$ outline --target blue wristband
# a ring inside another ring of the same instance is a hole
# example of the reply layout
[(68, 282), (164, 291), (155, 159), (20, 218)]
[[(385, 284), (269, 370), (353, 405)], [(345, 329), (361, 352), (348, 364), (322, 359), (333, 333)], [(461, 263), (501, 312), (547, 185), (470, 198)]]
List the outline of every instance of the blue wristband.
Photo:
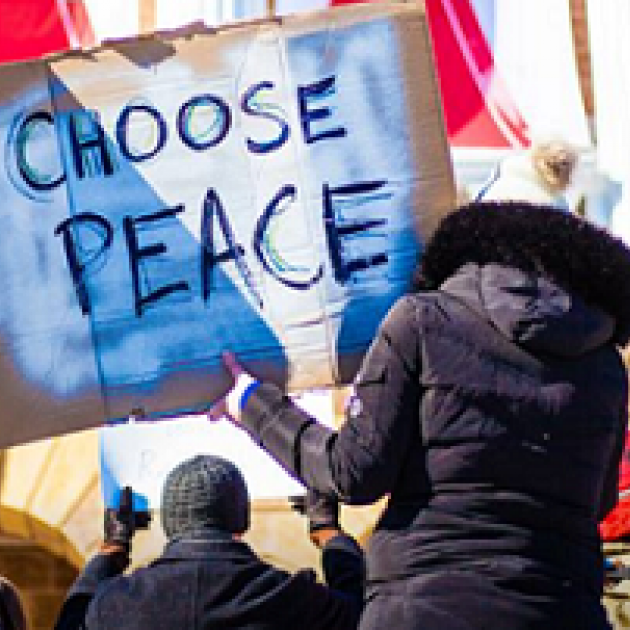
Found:
[(261, 384), (261, 381), (255, 380), (248, 385), (241, 396), (239, 405), (241, 412), (245, 407), (250, 396)]

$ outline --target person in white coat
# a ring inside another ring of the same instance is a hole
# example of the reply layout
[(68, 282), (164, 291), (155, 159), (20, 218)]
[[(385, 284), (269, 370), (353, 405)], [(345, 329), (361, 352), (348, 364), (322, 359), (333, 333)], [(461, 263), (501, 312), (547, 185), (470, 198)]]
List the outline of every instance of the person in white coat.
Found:
[(526, 201), (534, 203), (551, 205), (565, 211), (572, 211), (566, 193), (572, 183), (579, 160), (579, 153), (567, 143), (559, 140), (536, 143), (525, 151), (513, 153), (500, 162), (475, 197), (475, 201)]

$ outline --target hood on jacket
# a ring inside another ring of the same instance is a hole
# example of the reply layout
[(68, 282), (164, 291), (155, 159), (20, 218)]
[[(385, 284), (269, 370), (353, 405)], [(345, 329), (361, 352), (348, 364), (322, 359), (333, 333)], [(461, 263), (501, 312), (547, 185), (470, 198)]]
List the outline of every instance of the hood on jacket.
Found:
[[(549, 344), (552, 338), (559, 352), (574, 351), (561, 348), (575, 334), (589, 348), (609, 334), (599, 327), (604, 320), (615, 323), (611, 342), (624, 346), (630, 338), (630, 248), (607, 231), (575, 215), (557, 211), (549, 206), (513, 201), (509, 202), (481, 202), (468, 204), (445, 216), (427, 243), (416, 272), (415, 289), (435, 290), (469, 263), (479, 266), (478, 290), (480, 303), (501, 330), (521, 343)], [(496, 266), (522, 271), (517, 281), (510, 272), (500, 273)], [(524, 310), (528, 315), (523, 322), (508, 313)], [(562, 326), (570, 326), (571, 330), (563, 330)]]
[(462, 267), (441, 285), (442, 290), (457, 298), (490, 322), (511, 341), (530, 351), (544, 353), (562, 357), (574, 357), (590, 351), (610, 341), (614, 333), (615, 325), (614, 319), (595, 306), (586, 304), (583, 300), (563, 289), (544, 277), (497, 264), (480, 265), (471, 262)]

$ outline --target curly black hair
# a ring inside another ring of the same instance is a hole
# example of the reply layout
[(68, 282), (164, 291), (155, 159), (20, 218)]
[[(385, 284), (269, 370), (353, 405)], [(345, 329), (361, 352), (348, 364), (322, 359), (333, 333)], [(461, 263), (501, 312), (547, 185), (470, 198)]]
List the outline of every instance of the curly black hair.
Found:
[(492, 263), (515, 267), (526, 272), (545, 276), (566, 290), (580, 296), (584, 301), (596, 305), (616, 320), (615, 343), (625, 345), (630, 337), (630, 249), (619, 239), (584, 219), (549, 206), (517, 201), (500, 201), (496, 202), (475, 202), (464, 206), (444, 218), (427, 244), (416, 272), (414, 289), (435, 289), (465, 263), (487, 264)]

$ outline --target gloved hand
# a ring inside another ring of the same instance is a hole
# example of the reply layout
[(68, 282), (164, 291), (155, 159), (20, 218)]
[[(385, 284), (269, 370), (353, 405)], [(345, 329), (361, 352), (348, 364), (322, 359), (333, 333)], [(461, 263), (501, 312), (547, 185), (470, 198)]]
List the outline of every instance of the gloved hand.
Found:
[(293, 510), (307, 517), (309, 535), (312, 541), (316, 546), (321, 547), (329, 540), (342, 532), (339, 522), (339, 507), (337, 498), (331, 495), (325, 494), (310, 488), (305, 495), (290, 498)]
[(111, 545), (123, 547), (128, 554), (131, 549), (131, 541), (136, 530), (148, 527), (151, 519), (149, 512), (141, 511), (133, 512), (133, 495), (131, 487), (127, 486), (122, 489), (118, 508), (106, 508), (104, 518), (104, 541), (106, 545)]
[(331, 529), (340, 530), (339, 519), (339, 506), (337, 498), (331, 495), (325, 494), (309, 488), (305, 496), (305, 515), (308, 520), (308, 530), (310, 534), (323, 529)]

